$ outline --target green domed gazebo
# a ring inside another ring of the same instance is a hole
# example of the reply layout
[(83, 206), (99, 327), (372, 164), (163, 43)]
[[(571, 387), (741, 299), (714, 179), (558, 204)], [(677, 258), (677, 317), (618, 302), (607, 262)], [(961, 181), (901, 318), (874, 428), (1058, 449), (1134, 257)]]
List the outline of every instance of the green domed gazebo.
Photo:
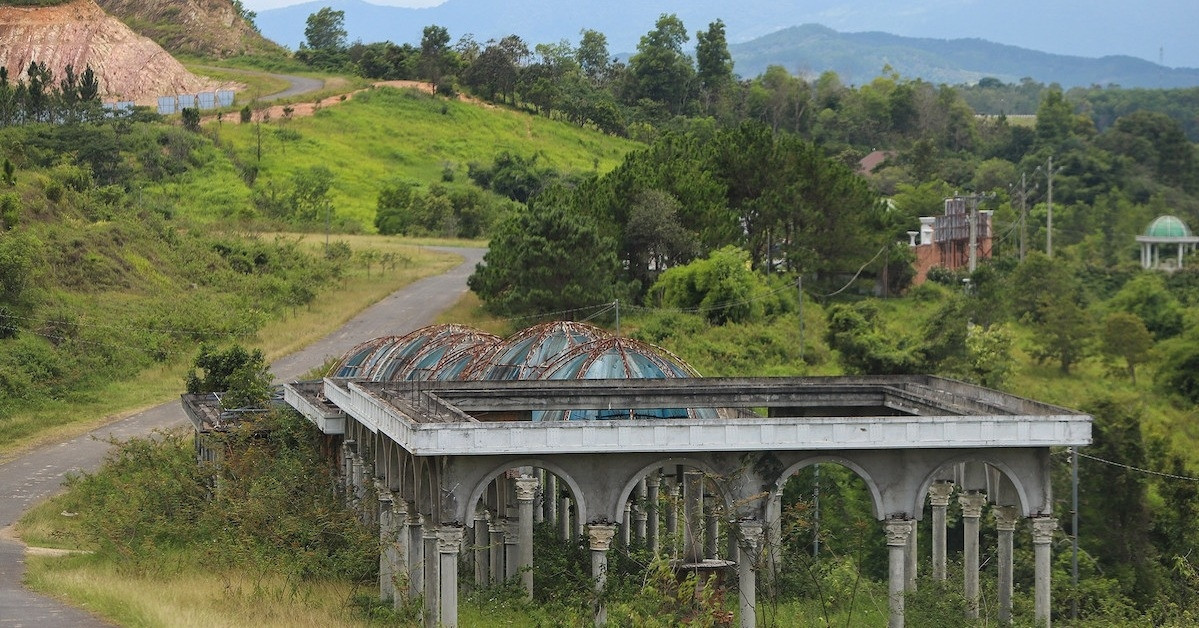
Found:
[[(1195, 250), (1199, 242), (1199, 237), (1194, 236), (1186, 224), (1176, 216), (1163, 215), (1154, 219), (1148, 226), (1143, 234), (1136, 237), (1137, 242), (1141, 244), (1141, 261), (1143, 268), (1170, 271), (1182, 268), (1184, 255)], [(1161, 257), (1162, 246), (1175, 248), (1176, 254), (1176, 263), (1168, 257), (1163, 264)]]

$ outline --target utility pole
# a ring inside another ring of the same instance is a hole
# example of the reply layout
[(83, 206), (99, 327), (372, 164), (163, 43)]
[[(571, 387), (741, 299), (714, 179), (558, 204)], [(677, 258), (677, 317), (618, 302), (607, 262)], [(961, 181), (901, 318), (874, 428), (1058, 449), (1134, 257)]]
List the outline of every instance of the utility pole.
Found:
[(797, 278), (798, 300), (799, 335), (799, 356), (802, 362), (804, 358), (804, 313), (803, 309), (804, 303), (804, 298), (802, 284), (802, 274)]
[(1062, 169), (1059, 167), (1055, 170), (1053, 164), (1053, 156), (1049, 155), (1046, 169), (1047, 185), (1047, 228), (1046, 251), (1048, 257), (1053, 258), (1053, 252), (1052, 239), (1053, 235), (1053, 182), (1054, 176)]
[(970, 273), (975, 272), (977, 265), (978, 225), (978, 209), (979, 195), (974, 195), (968, 198), (971, 204), (968, 216), (969, 230), (969, 259), (968, 268)]
[(1020, 184), (1020, 232), (1019, 255), (1020, 262), (1024, 260), (1026, 256), (1027, 244), (1027, 200), (1026, 173), (1022, 172)]

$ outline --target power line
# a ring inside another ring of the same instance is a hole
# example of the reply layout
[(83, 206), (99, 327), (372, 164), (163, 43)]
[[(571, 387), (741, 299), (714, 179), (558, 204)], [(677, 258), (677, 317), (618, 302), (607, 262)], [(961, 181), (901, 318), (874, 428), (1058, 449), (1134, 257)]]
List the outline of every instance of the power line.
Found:
[(1079, 456), (1105, 464), (1129, 470), (1165, 478), (1195, 482), (1199, 482), (1199, 478), (1166, 473), (1137, 467), (1117, 462), (1078, 452)]

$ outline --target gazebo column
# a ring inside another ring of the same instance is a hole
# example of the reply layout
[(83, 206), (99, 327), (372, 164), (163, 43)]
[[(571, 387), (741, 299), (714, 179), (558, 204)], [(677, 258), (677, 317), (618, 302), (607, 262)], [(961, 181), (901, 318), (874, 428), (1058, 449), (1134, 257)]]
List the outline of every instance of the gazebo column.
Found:
[(511, 580), (517, 576), (519, 568), (519, 547), (520, 539), (519, 522), (510, 517), (504, 519), (502, 524), (504, 545), (504, 580)]
[(409, 521), (408, 503), (397, 495), (393, 495), (392, 506), (392, 518), (395, 529), (395, 558), (392, 569), (393, 587), (395, 591), (395, 596), (393, 600), (393, 607), (397, 609), (402, 606), (405, 600), (410, 599), (411, 590), (407, 588), (399, 588), (400, 583), (407, 585), (410, 580), (411, 563), (410, 558), (411, 535), (408, 529)]
[(475, 514), (474, 535), (474, 577), (476, 586), (486, 586), (490, 579), (490, 514), (486, 509), (480, 508)]
[(912, 531), (911, 521), (903, 518), (887, 519), (884, 524), (888, 554), (889, 577), (888, 582), (889, 613), (888, 628), (904, 628), (904, 602), (906, 551), (909, 537)]
[(646, 479), (646, 498), (645, 502), (646, 524), (646, 538), (647, 546), (651, 554), (657, 555), (659, 548), (659, 491), (661, 483), (661, 473), (656, 470), (650, 473)]
[[(740, 628), (755, 628), (757, 624), (756, 619), (756, 577), (757, 567), (756, 562), (761, 553), (764, 530), (761, 522), (754, 520), (743, 520), (738, 523), (738, 535), (740, 539), (740, 549), (737, 564), (739, 578), (740, 622)], [(734, 536), (731, 530), (729, 536)]]
[(424, 553), (424, 572), (423, 576), (424, 592), (424, 624), (426, 628), (439, 628), (441, 624), (441, 602), (440, 598), (441, 590), (441, 566), (439, 554), (439, 526), (434, 525), (426, 518), (423, 541)]
[(464, 535), (463, 527), (442, 525), (438, 527), (436, 535), (439, 569), (439, 584), (438, 588), (439, 608), (439, 627), (444, 628), (458, 628), (458, 558)]
[(562, 540), (570, 540), (573, 536), (573, 528), (571, 520), (571, 501), (569, 496), (565, 493), (560, 497), (559, 522), (559, 535)]
[(709, 559), (719, 559), (719, 517), (714, 506), (715, 502), (710, 496), (706, 496), (705, 503), (706, 507), (705, 512), (704, 558)]
[(595, 596), (596, 600), (594, 622), (595, 626), (602, 626), (606, 624), (606, 606), (604, 600), (604, 592), (608, 563), (607, 554), (616, 531), (615, 524), (597, 523), (587, 525)]
[(703, 492), (704, 474), (700, 471), (689, 470), (684, 473), (683, 499), (684, 503), (684, 528), (683, 559), (684, 563), (699, 563), (703, 558), (703, 548), (702, 541), (704, 525), (703, 506)]
[(379, 569), (379, 576), (380, 600), (393, 603), (397, 596), (395, 572), (398, 560), (397, 543), (399, 531), (399, 526), (393, 511), (393, 499), (391, 493), (382, 488), (378, 491), (379, 511), (379, 538), (380, 546)]
[(677, 483), (673, 477), (667, 476), (664, 479), (664, 484), (667, 494), (665, 520), (666, 535), (669, 545), (668, 549), (671, 556), (675, 556), (677, 551), (678, 519), (678, 488)]
[(647, 512), (647, 479), (643, 477), (637, 484), (636, 493), (636, 502), (634, 505), (634, 532), (636, 539), (642, 543), (646, 543), (648, 517)]
[(409, 504), (408, 533), (409, 540), (408, 563), (409, 586), (408, 599), (415, 600), (424, 595), (424, 548), (423, 517), (413, 506)]
[(631, 546), (632, 538), (633, 512), (633, 505), (631, 500), (626, 500), (620, 528), (620, 534), (621, 544), (626, 550)]
[(995, 506), (992, 513), (994, 517), (998, 536), (998, 620), (1000, 625), (1010, 625), (1011, 621), (1013, 586), (1013, 541), (1014, 531), (1019, 519), (1019, 512), (1017, 506)]
[(533, 535), (534, 500), (538, 490), (539, 482), (535, 476), (522, 476), (515, 481), (515, 487), (518, 506), (518, 523), (519, 545), (517, 567), (520, 572), (521, 583), (529, 599), (533, 598), (533, 556), (534, 552)]
[(977, 619), (979, 611), (979, 523), (983, 507), (986, 501), (985, 493), (970, 491), (959, 496), (959, 500), (962, 510), (964, 537), (964, 595), (967, 603), (966, 616), (970, 619)]
[(947, 507), (955, 485), (950, 481), (936, 481), (929, 489), (929, 495), (932, 508), (932, 574), (934, 579), (942, 581), (947, 578), (946, 563), (947, 559), (946, 522)]
[(1035, 572), (1035, 596), (1034, 607), (1035, 625), (1039, 628), (1047, 628), (1050, 624), (1051, 584), (1051, 542), (1058, 523), (1055, 518), (1046, 516), (1032, 518), (1032, 537), (1034, 548)]
[(538, 484), (534, 499), (534, 523), (543, 523), (545, 519), (546, 501), (542, 488), (546, 485), (546, 478), (547, 472), (543, 469), (537, 469), (535, 473), (535, 478)]
[(558, 495), (558, 484), (557, 477), (553, 474), (547, 471), (546, 480), (543, 489), (543, 501), (545, 509), (545, 520), (548, 521), (553, 525), (557, 524), (558, 518), (558, 508), (559, 504)]
[(911, 528), (905, 552), (905, 592), (913, 592), (917, 590), (917, 585), (916, 581), (917, 577), (918, 551), (918, 521), (913, 518), (910, 522)]
[(504, 545), (503, 522), (496, 515), (490, 514), (488, 522), (489, 546), (489, 571), (491, 584), (496, 585), (504, 580)]

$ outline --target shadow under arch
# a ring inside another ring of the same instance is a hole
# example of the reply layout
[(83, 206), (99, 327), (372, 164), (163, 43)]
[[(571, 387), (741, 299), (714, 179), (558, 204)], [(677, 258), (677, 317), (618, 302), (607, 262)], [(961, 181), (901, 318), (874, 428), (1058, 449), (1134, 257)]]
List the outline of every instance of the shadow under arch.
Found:
[(865, 484), (870, 496), (872, 514), (876, 519), (881, 520), (885, 518), (881, 493), (875, 481), (863, 467), (847, 458), (829, 454), (808, 457), (786, 468), (772, 486), (771, 493), (766, 505), (765, 521), (777, 521), (781, 519), (782, 497), (782, 491), (788, 480), (804, 468), (817, 464), (834, 463), (849, 469), (859, 476)]
[(587, 511), (586, 497), (577, 481), (570, 474), (557, 464), (538, 458), (517, 458), (497, 465), (483, 475), (469, 495), (467, 501), (459, 506), (458, 520), (463, 521), (466, 527), (473, 528), (474, 524), (473, 510), (482, 498), (489, 485), (505, 472), (511, 469), (519, 467), (531, 467), (543, 469), (551, 472), (567, 485), (575, 502), (580, 521), (587, 521), (584, 517)]
[[(613, 505), (614, 511), (608, 514), (612, 516), (612, 521), (623, 521), (624, 505), (630, 498), (641, 479), (645, 477), (654, 470), (666, 466), (685, 466), (695, 468), (712, 477), (719, 477), (719, 475), (711, 465), (693, 458), (668, 456), (663, 459), (643, 466), (633, 472), (621, 490), (616, 501)], [(731, 506), (729, 497), (718, 481), (713, 483), (726, 509)]]
[(950, 456), (930, 472), (923, 479), (916, 494), (912, 512), (919, 514), (923, 512), (925, 500), (931, 486), (936, 480), (945, 476), (946, 469), (959, 464), (968, 463), (984, 464), (999, 471), (1011, 484), (1015, 492), (1017, 504), (1022, 517), (1032, 516), (1031, 505), (1027, 490), (1020, 476), (1006, 461), (990, 456), (981, 456), (975, 453)]

